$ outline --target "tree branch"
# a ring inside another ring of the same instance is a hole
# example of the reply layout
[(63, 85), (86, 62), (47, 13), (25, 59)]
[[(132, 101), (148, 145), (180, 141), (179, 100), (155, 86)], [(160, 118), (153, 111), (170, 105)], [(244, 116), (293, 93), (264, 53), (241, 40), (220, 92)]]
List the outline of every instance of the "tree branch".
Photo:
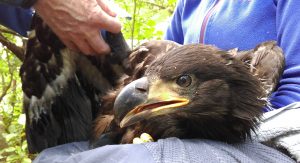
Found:
[(143, 3), (145, 3), (152, 6), (156, 7), (160, 9), (167, 10), (171, 15), (173, 12), (173, 10), (168, 7), (167, 7), (160, 5), (157, 4), (152, 2), (144, 1), (140, 1)]
[(23, 37), (23, 36), (12, 30), (7, 28), (0, 25), (0, 32), (2, 33), (6, 33), (14, 35), (19, 37)]
[(0, 96), (0, 103), (1, 103), (3, 99), (7, 94), (7, 93), (10, 88), (12, 84), (13, 79), (11, 75), (10, 81), (7, 86), (5, 86), (3, 87), (3, 91)]
[(136, 15), (137, 4), (136, 0), (132, 1), (134, 2), (134, 7), (132, 19), (131, 34), (131, 49), (133, 49), (134, 34), (135, 27)]
[(24, 50), (23, 48), (18, 46), (11, 42), (4, 36), (3, 37), (2, 33), (0, 33), (0, 43), (5, 46), (8, 48), (6, 49), (8, 49), (17, 56), (17, 58), (21, 60), (22, 61), (24, 60), (25, 54)]
[(4, 86), (5, 81), (3, 76), (2, 75), (2, 80), (3, 90), (0, 96), (0, 104), (3, 99), (8, 93), (8, 91), (11, 87), (12, 85), (14, 90), (15, 89), (16, 83), (16, 82), (13, 77), (14, 70), (12, 70), (12, 66), (9, 58), (8, 56), (6, 57), (9, 69), (9, 73), (10, 77), (8, 85)]

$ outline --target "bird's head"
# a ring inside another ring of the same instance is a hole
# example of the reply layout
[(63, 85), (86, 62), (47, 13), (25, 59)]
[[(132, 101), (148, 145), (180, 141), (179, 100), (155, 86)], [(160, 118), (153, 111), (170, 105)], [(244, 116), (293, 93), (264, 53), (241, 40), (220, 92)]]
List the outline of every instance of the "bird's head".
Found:
[[(145, 73), (144, 77), (134, 81), (122, 89), (115, 101), (114, 106), (115, 117), (119, 120), (121, 128), (136, 124), (137, 122), (150, 123), (154, 122), (156, 118), (162, 120), (161, 118), (165, 116), (169, 118), (171, 117), (186, 124), (190, 123), (201, 126), (218, 122), (216, 125), (222, 125), (229, 128), (227, 132), (240, 132), (241, 128), (247, 132), (253, 128), (255, 123), (255, 119), (261, 115), (265, 102), (259, 98), (264, 97), (264, 92), (257, 78), (252, 75), (244, 64), (244, 63), (236, 59), (226, 51), (222, 51), (212, 46), (198, 44), (196, 45), (187, 45), (179, 47), (166, 53), (165, 55), (158, 58), (152, 62)], [(234, 122), (239, 124), (230, 126)]]

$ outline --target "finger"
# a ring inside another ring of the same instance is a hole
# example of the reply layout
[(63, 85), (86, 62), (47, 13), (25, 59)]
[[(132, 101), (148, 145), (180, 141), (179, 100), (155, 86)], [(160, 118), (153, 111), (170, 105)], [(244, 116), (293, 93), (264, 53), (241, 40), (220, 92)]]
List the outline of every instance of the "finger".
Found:
[(70, 40), (68, 40), (60, 38), (60, 39), (66, 47), (74, 51), (79, 51), (79, 48)]
[(89, 44), (97, 54), (108, 54), (110, 52), (110, 48), (107, 44), (103, 39), (100, 33), (96, 29), (95, 31), (88, 34), (87, 35), (87, 41)]
[(90, 55), (95, 53), (96, 52), (92, 49), (94, 48), (91, 48), (87, 41), (83, 39), (79, 39), (75, 37), (76, 38), (72, 39), (73, 43), (78, 47), (81, 52), (87, 55)]
[(106, 0), (97, 0), (99, 6), (108, 14), (113, 17), (116, 17), (117, 15), (117, 13), (113, 11), (112, 7), (112, 3), (111, 3)]
[(79, 52), (80, 51), (78, 47), (71, 41), (67, 41), (69, 42), (64, 43), (66, 42), (63, 43), (66, 45), (67, 49), (68, 48), (74, 51)]
[(56, 26), (54, 26), (51, 28), (52, 30), (60, 40), (61, 41), (62, 41), (65, 46), (70, 49), (75, 51), (79, 51), (78, 47), (73, 43), (72, 42), (69, 38), (68, 40), (68, 37), (59, 30), (58, 29)]
[(104, 29), (113, 33), (117, 33), (120, 32), (121, 28), (121, 24), (119, 20), (116, 18), (110, 16), (101, 9), (99, 9), (91, 18), (91, 22), (94, 22), (96, 26), (101, 27), (99, 28)]

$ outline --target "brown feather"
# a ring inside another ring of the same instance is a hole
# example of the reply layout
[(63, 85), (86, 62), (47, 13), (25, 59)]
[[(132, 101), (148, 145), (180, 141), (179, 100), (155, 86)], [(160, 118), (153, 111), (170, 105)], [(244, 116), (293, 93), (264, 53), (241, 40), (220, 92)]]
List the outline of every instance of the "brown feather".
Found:
[(93, 136), (95, 137), (100, 137), (101, 134), (107, 131), (111, 123), (114, 118), (114, 116), (112, 115), (100, 115), (102, 116), (98, 116), (95, 121), (96, 122), (98, 122), (94, 125), (93, 132), (94, 133), (98, 134)]
[(274, 92), (280, 79), (284, 69), (285, 61), (282, 49), (281, 48), (277, 46), (275, 41), (269, 41), (261, 44), (254, 48), (253, 50), (238, 52), (234, 57), (244, 62), (246, 62), (250, 72), (254, 75), (262, 82), (264, 89), (265, 89), (268, 96), (273, 92)]

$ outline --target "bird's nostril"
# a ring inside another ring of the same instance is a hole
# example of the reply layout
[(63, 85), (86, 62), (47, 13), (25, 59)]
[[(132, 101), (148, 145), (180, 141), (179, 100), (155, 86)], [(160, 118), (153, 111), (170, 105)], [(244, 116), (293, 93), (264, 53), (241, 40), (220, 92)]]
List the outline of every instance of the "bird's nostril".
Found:
[(146, 92), (147, 92), (147, 90), (143, 88), (140, 88), (136, 87), (136, 90), (143, 93)]
[(135, 90), (142, 93), (146, 93), (148, 90), (148, 86), (149, 86), (147, 78), (143, 77), (145, 78), (142, 78), (136, 81), (135, 86)]

